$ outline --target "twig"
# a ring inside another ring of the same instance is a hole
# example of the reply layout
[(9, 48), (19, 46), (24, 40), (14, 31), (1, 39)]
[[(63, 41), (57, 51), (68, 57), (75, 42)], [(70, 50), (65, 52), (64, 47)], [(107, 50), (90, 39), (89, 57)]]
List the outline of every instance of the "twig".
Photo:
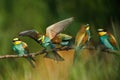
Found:
[[(30, 56), (34, 57), (41, 54), (45, 54), (43, 53), (48, 52), (50, 51), (46, 51), (44, 48), (43, 50), (33, 53), (27, 54), (21, 55), (23, 56), (15, 55), (0, 55), (0, 59), (14, 58), (21, 58)], [(64, 48), (56, 48), (52, 50), (58, 51), (62, 51), (66, 50), (67, 51), (73, 49), (72, 47), (68, 47)], [(119, 52), (117, 51), (111, 51), (107, 50), (109, 51), (102, 51), (105, 52), (119, 56), (120, 56)], [(95, 50), (97, 49), (89, 48), (85, 48), (83, 49)]]
[(89, 47), (91, 48), (84, 48), (82, 49), (94, 50), (101, 50), (99, 51), (104, 52), (118, 56), (120, 56), (120, 51), (118, 50), (105, 49), (103, 50), (93, 48)]
[[(25, 54), (21, 56), (17, 55), (0, 55), (0, 59), (15, 58), (19, 58), (31, 56), (34, 57), (38, 55), (43, 54), (46, 52), (48, 52), (44, 49), (35, 53)], [(73, 49), (71, 48), (63, 48), (65, 49), (61, 48), (55, 48), (57, 49), (53, 49), (57, 51), (68, 50)]]

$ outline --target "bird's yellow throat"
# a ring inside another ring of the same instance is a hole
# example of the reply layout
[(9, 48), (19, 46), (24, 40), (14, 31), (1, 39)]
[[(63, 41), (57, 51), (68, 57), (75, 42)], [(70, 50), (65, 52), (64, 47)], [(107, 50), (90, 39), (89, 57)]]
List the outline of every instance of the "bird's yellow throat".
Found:
[(87, 27), (86, 30), (89, 30), (90, 27)]
[(98, 32), (99, 36), (102, 36), (106, 34), (108, 32), (103, 32), (105, 31), (101, 32)]
[(44, 42), (45, 36), (44, 35), (39, 38), (37, 39), (40, 40), (43, 42)]
[(16, 41), (12, 43), (15, 45), (20, 44), (21, 44), (21, 41)]

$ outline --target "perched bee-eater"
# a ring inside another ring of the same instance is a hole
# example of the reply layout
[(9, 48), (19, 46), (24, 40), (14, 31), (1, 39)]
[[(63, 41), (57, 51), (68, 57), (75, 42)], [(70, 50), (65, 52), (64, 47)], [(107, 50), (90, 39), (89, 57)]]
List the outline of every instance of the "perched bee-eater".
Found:
[(103, 29), (98, 29), (98, 32), (101, 43), (107, 48), (112, 50), (116, 50), (117, 49), (116, 44), (116, 40), (114, 36), (109, 32)]
[(45, 56), (46, 58), (50, 58), (58, 61), (63, 61), (64, 59), (57, 53), (55, 49), (55, 45), (53, 44), (55, 41), (58, 42), (61, 40), (56, 36), (60, 34), (59, 33), (63, 31), (73, 20), (73, 18), (69, 18), (64, 20), (63, 20), (56, 23), (48, 27), (47, 26), (46, 33), (44, 35), (39, 33), (38, 31), (34, 30), (27, 30), (19, 33), (19, 36), (27, 36), (33, 39), (44, 47), (46, 50), (47, 51)]
[[(25, 54), (29, 54), (29, 51), (27, 47), (29, 46), (24, 42), (22, 41), (18, 38), (14, 38), (12, 42), (13, 42), (13, 46), (12, 47), (15, 52), (20, 56), (24, 55)], [(30, 56), (26, 58), (30, 63), (34, 68), (35, 66), (35, 59), (32, 57)]]
[[(82, 25), (79, 31), (76, 36), (75, 43), (75, 47), (76, 45), (75, 49), (74, 62), (76, 62), (76, 61), (79, 57), (80, 53), (80, 51), (85, 47), (83, 46), (88, 46), (88, 42), (90, 41), (91, 36), (89, 28), (90, 28), (89, 24), (85, 25)], [(78, 57), (78, 58), (77, 58), (77, 57)]]
[(88, 24), (86, 25), (82, 25), (80, 30), (79, 31), (76, 36), (75, 42), (76, 48), (80, 49), (84, 47), (83, 46), (87, 45), (91, 37), (90, 31), (89, 28), (90, 28)]

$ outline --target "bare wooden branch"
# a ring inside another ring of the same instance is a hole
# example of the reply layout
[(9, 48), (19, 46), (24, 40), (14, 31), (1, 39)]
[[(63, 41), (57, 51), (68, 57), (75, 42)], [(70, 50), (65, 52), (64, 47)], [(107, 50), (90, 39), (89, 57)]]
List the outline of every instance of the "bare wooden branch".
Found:
[[(46, 52), (47, 52), (44, 48), (43, 50), (33, 53), (27, 54), (21, 55), (23, 56), (15, 55), (0, 55), (0, 59), (13, 58), (19, 58), (31, 56), (34, 57), (38, 55), (43, 54)], [(68, 50), (73, 49), (71, 48), (56, 48), (55, 50), (57, 51)], [(48, 51), (48, 52), (49, 52), (50, 51)]]
[(109, 54), (114, 54), (112, 55), (120, 56), (120, 51), (119, 50), (115, 50), (107, 49), (102, 50), (99, 48), (96, 49), (92, 47), (88, 48), (84, 48), (84, 49), (95, 50), (99, 50), (101, 52), (105, 52)]
[[(48, 52), (50, 51), (46, 51), (44, 48), (43, 50), (33, 53), (27, 54), (21, 55), (23, 56), (15, 55), (0, 55), (0, 59), (14, 58), (22, 58), (30, 56), (34, 57), (38, 55), (43, 54), (46, 52)], [(65, 51), (69, 50), (74, 49), (70, 47), (62, 48), (64, 47), (60, 48), (56, 48), (53, 50), (58, 51), (60, 51), (67, 50)], [(119, 52), (120, 53), (119, 51), (113, 51), (105, 50), (107, 51), (103, 51), (101, 52), (106, 52), (112, 54), (119, 56), (120, 56)], [(97, 49), (91, 48), (85, 48), (83, 49), (95, 50)]]

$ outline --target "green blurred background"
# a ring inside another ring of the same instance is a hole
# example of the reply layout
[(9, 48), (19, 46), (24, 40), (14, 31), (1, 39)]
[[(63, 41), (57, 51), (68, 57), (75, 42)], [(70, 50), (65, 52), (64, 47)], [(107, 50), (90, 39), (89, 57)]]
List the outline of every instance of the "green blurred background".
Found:
[(5, 53), (5, 54), (10, 52), (6, 52), (6, 49), (9, 49), (9, 44), (8, 44), (15, 35), (16, 37), (18, 32), (28, 29), (32, 29), (34, 28), (36, 29), (42, 33), (45, 33), (45, 28), (50, 25), (60, 20), (71, 17), (75, 17), (75, 20), (74, 23), (64, 32), (74, 36), (77, 34), (72, 34), (77, 32), (81, 24), (87, 23), (92, 24), (93, 24), (97, 27), (94, 28), (100, 27), (99, 28), (107, 27), (111, 27), (111, 20), (115, 22), (119, 22), (120, 20), (120, 11), (119, 4), (118, 0), (26, 0), (28, 1), (22, 0), (0, 0), (0, 29), (1, 47), (1, 54)]
[[(119, 1), (117, 0), (0, 0), (0, 45), (1, 43), (0, 49), (0, 53), (1, 55), (6, 54), (14, 54), (11, 47), (12, 43), (11, 42), (14, 37), (17, 37), (17, 34), (21, 31), (29, 29), (36, 29), (42, 33), (46, 33), (45, 32), (46, 27), (58, 21), (71, 17), (75, 17), (75, 21), (63, 32), (72, 35), (74, 38), (81, 24), (84, 24), (89, 23), (89, 24), (94, 26), (94, 29), (101, 28), (111, 28), (112, 24), (111, 22), (113, 22), (119, 25), (120, 17), (120, 12)], [(22, 72), (23, 69), (19, 70), (18, 69), (20, 69), (22, 60), (10, 59), (6, 59), (4, 60), (0, 60), (0, 80), (18, 80), (16, 76), (15, 75), (16, 79), (9, 79), (14, 77), (15, 76), (10, 74), (15, 74), (14, 72), (17, 71), (16, 74), (18, 75), (20, 74), (19, 71)], [(30, 39), (26, 38), (21, 38), (24, 39), (29, 45), (30, 51), (33, 52), (38, 51), (39, 46), (37, 43)], [(38, 47), (32, 47), (33, 45)]]

